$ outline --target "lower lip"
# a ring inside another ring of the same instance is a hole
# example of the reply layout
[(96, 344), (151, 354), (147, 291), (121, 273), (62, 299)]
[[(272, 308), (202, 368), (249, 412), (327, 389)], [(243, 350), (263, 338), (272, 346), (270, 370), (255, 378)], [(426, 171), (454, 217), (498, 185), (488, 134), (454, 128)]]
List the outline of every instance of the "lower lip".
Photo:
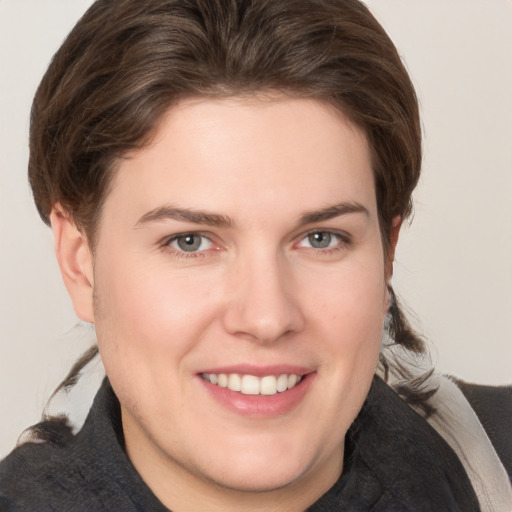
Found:
[(303, 376), (300, 382), (290, 389), (286, 391), (277, 393), (273, 395), (247, 395), (214, 385), (198, 376), (207, 391), (211, 396), (225, 407), (240, 415), (258, 418), (270, 418), (280, 416), (290, 412), (299, 405), (307, 393), (315, 377), (316, 373), (311, 373)]

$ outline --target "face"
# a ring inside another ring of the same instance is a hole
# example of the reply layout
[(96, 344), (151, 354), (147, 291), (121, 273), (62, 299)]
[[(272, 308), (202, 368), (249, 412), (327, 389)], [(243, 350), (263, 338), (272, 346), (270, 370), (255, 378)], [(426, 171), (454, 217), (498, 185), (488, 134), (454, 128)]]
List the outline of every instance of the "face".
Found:
[(289, 488), (325, 492), (341, 473), (345, 433), (356, 416), (368, 391), (378, 358), (383, 322), (387, 307), (386, 277), (369, 149), (363, 133), (336, 110), (314, 99), (253, 98), (187, 100), (172, 108), (164, 118), (151, 145), (121, 161), (102, 213), (94, 259), (94, 319), (101, 355), (113, 387), (121, 403), (127, 452), (138, 471), (162, 501), (175, 505), (167, 482), (214, 494), (261, 491), (286, 493)]

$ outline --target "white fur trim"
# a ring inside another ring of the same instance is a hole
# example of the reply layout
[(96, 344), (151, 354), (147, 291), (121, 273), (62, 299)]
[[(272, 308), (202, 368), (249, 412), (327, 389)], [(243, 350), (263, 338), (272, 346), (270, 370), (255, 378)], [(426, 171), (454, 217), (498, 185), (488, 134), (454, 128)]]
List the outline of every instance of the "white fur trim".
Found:
[(512, 487), (507, 474), (491, 442), (472, 407), (456, 384), (449, 379), (438, 375), (433, 375), (434, 383), (439, 386), (438, 390), (429, 402), (436, 408), (436, 412), (427, 420), (445, 440), (455, 452), (463, 465), (477, 495), (482, 512), (512, 512)]

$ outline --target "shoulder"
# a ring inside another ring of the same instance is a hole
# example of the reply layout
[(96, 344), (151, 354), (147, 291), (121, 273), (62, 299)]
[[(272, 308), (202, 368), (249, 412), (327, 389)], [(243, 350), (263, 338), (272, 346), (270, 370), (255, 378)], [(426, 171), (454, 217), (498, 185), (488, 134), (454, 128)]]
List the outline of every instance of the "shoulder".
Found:
[(74, 435), (52, 419), (49, 424), (37, 425), (37, 430), (42, 429), (38, 438), (44, 437), (46, 441), (42, 443), (28, 442), (18, 447), (0, 463), (0, 511), (46, 512), (65, 511), (82, 512), (116, 510), (127, 512), (145, 510), (166, 510), (135, 471), (124, 451), (120, 406), (106, 378), (95, 398), (86, 420), (81, 429)]
[(508, 474), (512, 481), (512, 385), (504, 386), (486, 386), (467, 383), (459, 380), (454, 381), (461, 390), (473, 409), (485, 430)]
[(80, 474), (69, 453), (71, 443), (65, 445), (57, 446), (50, 443), (27, 443), (18, 447), (0, 463), (0, 503), (4, 507), (0, 510), (47, 510), (45, 503), (51, 504), (53, 497), (58, 495), (63, 504), (69, 506), (71, 511), (76, 489), (82, 485)]
[[(499, 387), (468, 385), (462, 391), (463, 384), (451, 377), (444, 376), (432, 371), (428, 378), (429, 388), (435, 390), (428, 400), (431, 410), (427, 417), (417, 410), (423, 418), (444, 440), (459, 460), (463, 467), (482, 508), (486, 510), (512, 510), (512, 488), (511, 481), (512, 467), (510, 463), (512, 446), (512, 421), (510, 401), (511, 393), (509, 386)], [(483, 505), (490, 504), (490, 508)]]

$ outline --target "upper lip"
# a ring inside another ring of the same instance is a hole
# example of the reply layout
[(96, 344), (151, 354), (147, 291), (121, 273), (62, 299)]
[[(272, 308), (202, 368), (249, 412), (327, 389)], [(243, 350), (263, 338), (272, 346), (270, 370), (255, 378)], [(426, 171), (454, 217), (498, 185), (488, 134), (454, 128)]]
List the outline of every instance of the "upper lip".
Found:
[(236, 364), (238, 365), (233, 365), (218, 367), (213, 367), (202, 370), (199, 374), (205, 373), (210, 374), (229, 374), (252, 375), (258, 377), (262, 377), (271, 375), (294, 374), (301, 376), (311, 373), (315, 371), (310, 368), (303, 366), (284, 364), (259, 366), (251, 364)]

